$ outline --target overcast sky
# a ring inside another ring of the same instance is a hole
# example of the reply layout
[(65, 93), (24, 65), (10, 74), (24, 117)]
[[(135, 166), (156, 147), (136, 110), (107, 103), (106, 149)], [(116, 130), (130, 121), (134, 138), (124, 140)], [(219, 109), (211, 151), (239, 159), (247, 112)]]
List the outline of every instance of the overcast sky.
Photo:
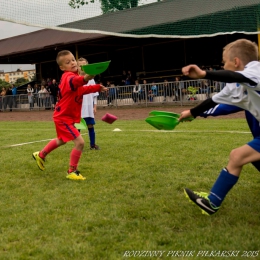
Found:
[[(0, 0), (0, 40), (3, 39), (19, 35), (54, 26), (68, 22), (84, 19), (95, 16), (101, 15), (100, 3), (97, 0), (96, 3), (87, 5), (77, 9), (71, 8), (68, 4), (69, 0), (36, 0), (32, 1), (28, 0)], [(4, 70), (6, 72), (14, 71), (21, 67), (22, 70), (29, 69), (34, 69), (34, 65), (24, 65), (18, 64), (6, 65), (0, 64), (0, 70)], [(42, 25), (42, 27), (26, 26), (29, 24), (38, 25)], [(9, 22), (6, 21), (13, 21), (14, 18), (17, 23)]]
[[(2, 21), (0, 21), (0, 40), (3, 39), (18, 35), (31, 32), (37, 30), (41, 29), (42, 28), (31, 27), (13, 23)], [(0, 70), (4, 70), (6, 72), (14, 71), (20, 68), (23, 70), (29, 69), (33, 69), (36, 67), (33, 65), (20, 65), (22, 64), (16, 65), (14, 64), (10, 65), (6, 65), (0, 64)]]
[[(3, 39), (31, 32), (41, 29), (43, 28), (35, 27), (31, 27), (23, 25), (13, 23), (2, 21), (0, 21), (0, 40)], [(0, 64), (0, 70), (4, 70), (6, 72), (15, 71), (19, 68), (23, 69), (21, 70), (33, 69), (36, 67), (33, 65), (24, 65), (18, 64), (6, 65)]]
[[(0, 0), (0, 40), (3, 39), (31, 32), (41, 29), (53, 27), (65, 23), (79, 20), (101, 15), (100, 0), (95, 0), (95, 2), (75, 9), (71, 8), (68, 4), (69, 0), (33, 0), (35, 1), (27, 0)], [(32, 69), (35, 67), (31, 65), (6, 65), (0, 64), (0, 70), (4, 70), (6, 72), (17, 70), (18, 68), (25, 69)], [(155, 2), (158, 0), (142, 0), (139, 5)], [(9, 22), (14, 20), (18, 23)], [(33, 27), (37, 25), (42, 27)], [(35, 25), (32, 27), (27, 25)]]

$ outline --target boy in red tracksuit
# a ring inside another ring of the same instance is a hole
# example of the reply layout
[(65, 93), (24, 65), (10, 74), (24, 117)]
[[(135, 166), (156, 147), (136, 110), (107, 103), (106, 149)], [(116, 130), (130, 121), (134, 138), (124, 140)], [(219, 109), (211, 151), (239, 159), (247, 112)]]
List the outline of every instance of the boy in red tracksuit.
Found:
[(55, 124), (57, 136), (56, 138), (51, 140), (41, 151), (35, 152), (32, 155), (36, 162), (40, 170), (44, 170), (45, 157), (52, 151), (60, 146), (65, 144), (69, 141), (73, 141), (75, 145), (70, 154), (70, 163), (66, 178), (73, 180), (85, 180), (86, 178), (81, 175), (77, 168), (84, 146), (84, 140), (79, 131), (75, 128), (74, 124), (80, 122), (81, 116), (81, 110), (83, 95), (100, 91), (103, 92), (108, 90), (101, 84), (92, 85), (82, 88), (86, 83), (94, 77), (89, 75), (81, 76), (78, 75), (78, 70), (77, 63), (73, 54), (70, 51), (64, 50), (58, 53), (56, 60), (60, 68), (64, 72), (61, 79), (59, 87), (59, 101), (56, 106), (54, 111), (53, 118)]

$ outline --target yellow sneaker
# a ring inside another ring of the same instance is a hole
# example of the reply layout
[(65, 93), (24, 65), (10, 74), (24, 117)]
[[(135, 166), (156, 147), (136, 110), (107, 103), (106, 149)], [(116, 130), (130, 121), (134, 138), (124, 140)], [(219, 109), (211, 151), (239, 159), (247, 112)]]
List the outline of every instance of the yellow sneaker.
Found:
[(85, 180), (86, 178), (82, 176), (78, 170), (73, 171), (75, 172), (68, 173), (66, 177), (67, 179), (76, 180)]
[(33, 158), (35, 159), (38, 166), (40, 170), (43, 170), (41, 171), (45, 170), (44, 164), (45, 162), (46, 161), (39, 156), (39, 150), (38, 152), (34, 152), (32, 155)]

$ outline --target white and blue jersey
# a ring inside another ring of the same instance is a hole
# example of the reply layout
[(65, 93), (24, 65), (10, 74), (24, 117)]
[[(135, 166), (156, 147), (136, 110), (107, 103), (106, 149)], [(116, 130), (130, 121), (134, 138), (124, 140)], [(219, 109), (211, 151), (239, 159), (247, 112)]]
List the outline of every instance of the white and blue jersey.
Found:
[[(216, 103), (221, 104), (225, 104), (234, 105), (248, 111), (260, 122), (260, 93), (259, 95), (260, 87), (260, 63), (257, 61), (253, 61), (248, 63), (245, 67), (243, 71), (237, 71), (234, 73), (238, 73), (244, 76), (248, 81), (242, 81), (238, 84), (239, 83), (227, 83), (223, 89), (223, 90), (218, 93), (211, 98)], [(233, 81), (228, 81), (231, 82)]]
[[(83, 95), (83, 98), (81, 112), (81, 117), (85, 119), (86, 118), (93, 118), (91, 119), (87, 119), (90, 120), (87, 124), (95, 124), (94, 115), (94, 110), (93, 108), (94, 104), (97, 104), (97, 96), (100, 94), (97, 92), (93, 93), (91, 93), (89, 94)], [(94, 79), (93, 79), (88, 82), (89, 83), (83, 86), (87, 86), (96, 84), (94, 80)]]

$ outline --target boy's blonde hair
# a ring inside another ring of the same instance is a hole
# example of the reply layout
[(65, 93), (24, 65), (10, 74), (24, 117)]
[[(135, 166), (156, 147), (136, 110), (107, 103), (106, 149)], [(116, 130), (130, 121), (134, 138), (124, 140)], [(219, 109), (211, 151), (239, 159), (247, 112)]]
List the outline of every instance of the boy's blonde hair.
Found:
[(88, 65), (88, 60), (82, 57), (81, 56), (78, 60), (78, 62), (83, 61), (85, 61)]
[(59, 66), (61, 66), (61, 59), (62, 57), (67, 55), (72, 54), (70, 51), (67, 50), (63, 50), (61, 51), (57, 54), (56, 61)]
[(234, 59), (236, 57), (240, 59), (244, 64), (245, 65), (252, 61), (258, 61), (258, 47), (256, 43), (246, 39), (240, 39), (230, 43), (223, 48), (223, 52), (225, 51), (227, 54), (230, 60)]

